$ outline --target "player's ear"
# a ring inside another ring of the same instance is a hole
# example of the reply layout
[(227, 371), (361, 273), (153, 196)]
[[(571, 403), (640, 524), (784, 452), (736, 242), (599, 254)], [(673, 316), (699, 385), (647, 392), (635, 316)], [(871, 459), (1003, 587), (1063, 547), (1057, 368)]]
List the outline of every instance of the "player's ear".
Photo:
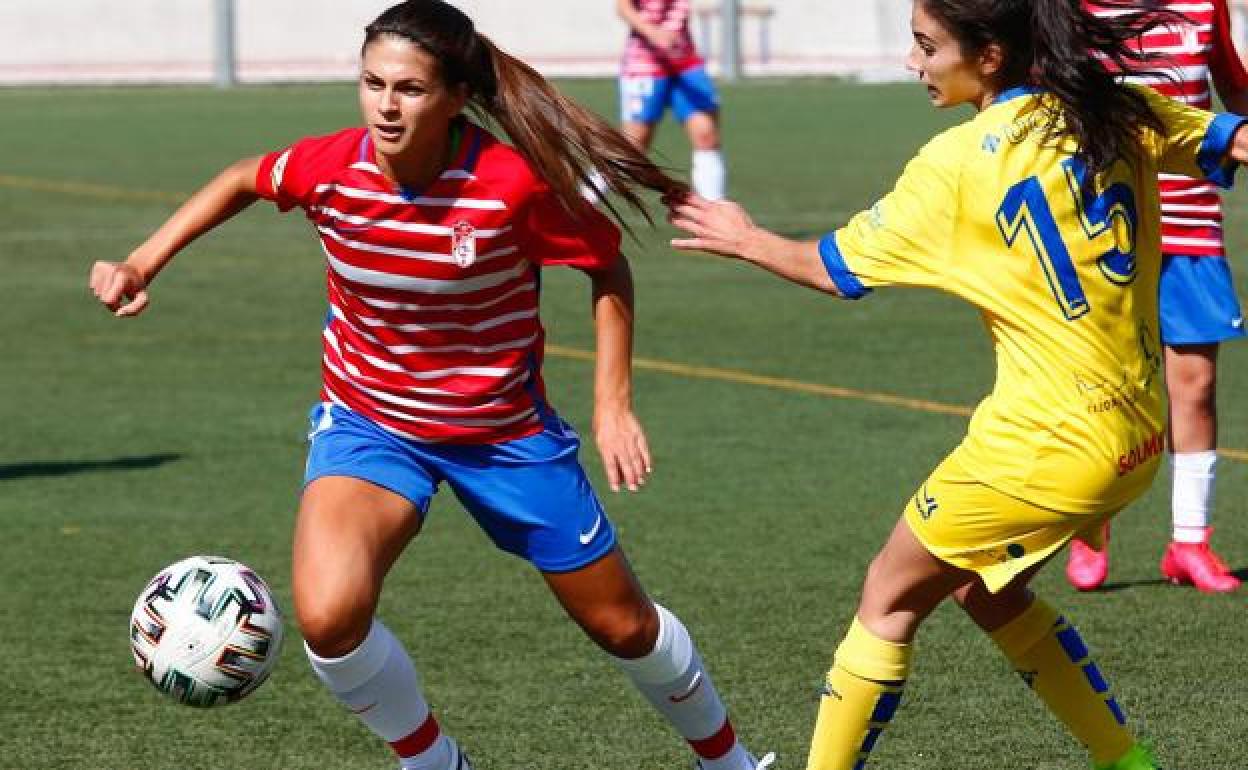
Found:
[(1005, 60), (1005, 54), (1001, 45), (996, 42), (990, 42), (979, 52), (978, 61), (980, 74), (985, 78), (991, 78), (1001, 73)]

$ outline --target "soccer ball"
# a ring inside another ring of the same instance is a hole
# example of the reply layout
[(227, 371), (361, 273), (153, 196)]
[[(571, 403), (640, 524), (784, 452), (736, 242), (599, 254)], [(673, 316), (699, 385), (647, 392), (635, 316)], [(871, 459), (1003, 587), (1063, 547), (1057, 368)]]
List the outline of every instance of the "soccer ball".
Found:
[(234, 702), (254, 691), (269, 676), (277, 661), (283, 637), (282, 616), (265, 582), (245, 565), (223, 557), (194, 556), (174, 563), (159, 572), (139, 595), (132, 612), (130, 624), (131, 646), (136, 666), (157, 689), (180, 703), (197, 707), (209, 707)]

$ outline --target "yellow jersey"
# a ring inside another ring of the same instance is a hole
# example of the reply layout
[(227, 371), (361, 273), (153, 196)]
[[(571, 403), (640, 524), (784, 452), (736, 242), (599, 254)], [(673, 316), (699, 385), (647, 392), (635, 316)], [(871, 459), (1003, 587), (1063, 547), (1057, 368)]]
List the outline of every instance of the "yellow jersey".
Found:
[(1039, 506), (1075, 513), (1114, 510), (1139, 495), (1151, 481), (1164, 448), (1164, 420), (1157, 307), (1160, 264), (1160, 213), (1156, 180), (1158, 171), (1205, 178), (1228, 187), (1234, 170), (1223, 158), (1244, 117), (1205, 113), (1139, 88), (1165, 127), (1165, 132), (1145, 131), (1136, 158), (1121, 160), (1089, 186), (1071, 138), (1049, 139), (1045, 127), (1055, 98), (1033, 89), (1008, 90), (972, 119), (937, 136), (908, 164), (892, 193), (819, 242), (820, 255), (843, 296), (857, 298), (882, 285), (935, 287), (965, 299), (979, 310), (996, 352), (997, 376), (993, 390), (977, 407), (957, 457), (973, 477), (1006, 494)]

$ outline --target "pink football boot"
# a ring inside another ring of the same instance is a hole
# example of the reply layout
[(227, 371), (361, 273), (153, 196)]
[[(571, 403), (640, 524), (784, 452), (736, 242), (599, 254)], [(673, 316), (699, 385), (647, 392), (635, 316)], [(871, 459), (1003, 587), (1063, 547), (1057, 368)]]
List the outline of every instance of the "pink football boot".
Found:
[(1212, 550), (1209, 544), (1212, 528), (1206, 528), (1203, 542), (1197, 543), (1170, 542), (1164, 554), (1160, 565), (1161, 573), (1173, 584), (1191, 584), (1204, 593), (1227, 593), (1235, 591), (1242, 582), (1231, 573), (1227, 565)]
[(1106, 581), (1108, 570), (1109, 527), (1105, 523), (1102, 535), (1102, 550), (1096, 550), (1078, 538), (1071, 539), (1066, 574), (1068, 582), (1079, 591), (1091, 591), (1100, 587)]

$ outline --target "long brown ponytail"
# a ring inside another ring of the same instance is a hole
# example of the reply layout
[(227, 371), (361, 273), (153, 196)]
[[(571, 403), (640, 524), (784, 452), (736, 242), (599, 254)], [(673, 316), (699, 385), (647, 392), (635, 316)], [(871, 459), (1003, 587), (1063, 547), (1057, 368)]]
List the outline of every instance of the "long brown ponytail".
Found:
[[(382, 36), (398, 37), (421, 47), (439, 62), (443, 79), (450, 86), (464, 85), (468, 89), (470, 107), (496, 122), (568, 209), (575, 214), (591, 205), (582, 194), (582, 185), (593, 184), (595, 171), (608, 189), (649, 219), (640, 191), (647, 189), (664, 194), (683, 193), (688, 187), (665, 173), (606, 121), (561, 93), (533, 68), (499, 49), (490, 39), (477, 32), (469, 16), (442, 0), (407, 0), (386, 10), (366, 28), (364, 47)], [(617, 221), (624, 222), (620, 212), (610, 208)]]

